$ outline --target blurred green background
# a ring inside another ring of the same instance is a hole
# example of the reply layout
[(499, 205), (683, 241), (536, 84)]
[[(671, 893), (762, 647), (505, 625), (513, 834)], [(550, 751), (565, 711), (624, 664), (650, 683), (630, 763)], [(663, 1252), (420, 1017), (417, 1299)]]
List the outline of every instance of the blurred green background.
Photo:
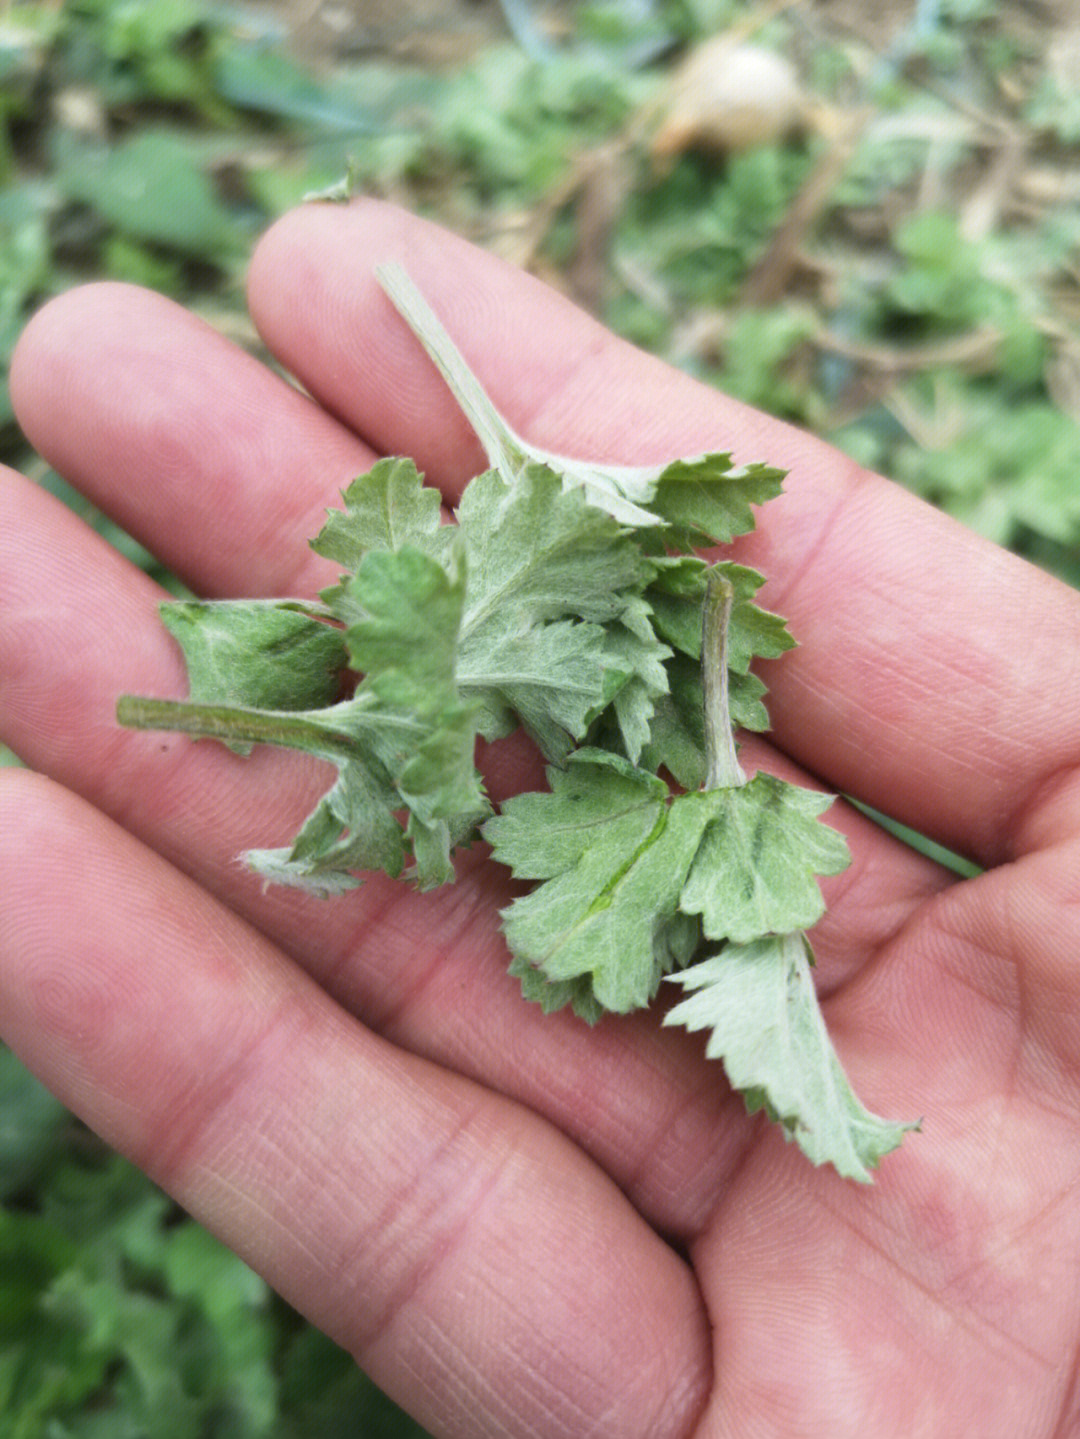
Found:
[[(811, 429), (1074, 585), (1080, 583), (1080, 33), (1072, 0), (889, 0), (872, 8), (846, 0), (746, 5), (717, 0), (426, 0), (408, 7), (382, 0), (214, 5), (197, 0), (0, 4), (0, 457), (62, 497), (131, 558), (168, 581), (148, 554), (30, 453), (15, 427), (3, 375), (18, 332), (35, 307), (71, 285), (108, 275), (172, 294), (257, 354), (260, 346), (242, 308), (242, 272), (255, 237), (281, 211), (342, 179), (430, 215), (551, 281), (631, 339), (717, 386)], [(251, 1273), (49, 1097), (8, 1051), (0, 1050), (0, 1423), (11, 1439), (282, 1439), (421, 1435), (421, 1431)]]

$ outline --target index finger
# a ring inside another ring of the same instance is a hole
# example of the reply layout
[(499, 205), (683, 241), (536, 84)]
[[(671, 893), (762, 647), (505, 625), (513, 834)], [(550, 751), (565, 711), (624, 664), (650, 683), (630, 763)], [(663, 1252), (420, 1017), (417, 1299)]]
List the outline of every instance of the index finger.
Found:
[(405, 265), (510, 423), (538, 445), (588, 458), (626, 463), (653, 462), (707, 450), (731, 450), (738, 462), (764, 461), (790, 470), (785, 495), (761, 514), (758, 532), (740, 543), (740, 556), (770, 576), (762, 602), (787, 614), (802, 648), (768, 667), (774, 735), (783, 748), (832, 788), (854, 795), (986, 864), (1011, 854), (1033, 797), (1080, 757), (1080, 674), (1074, 660), (1080, 638), (1080, 596), (809, 435), (727, 398), (614, 337), (555, 292), (443, 230), (387, 205), (366, 201), (354, 205), (300, 209), (273, 227), (257, 252), (249, 281), (252, 313), (269, 344), (318, 399), (379, 451), (409, 453), (452, 496), (481, 462), (478, 446), (441, 380), (378, 288), (374, 266), (394, 258)]

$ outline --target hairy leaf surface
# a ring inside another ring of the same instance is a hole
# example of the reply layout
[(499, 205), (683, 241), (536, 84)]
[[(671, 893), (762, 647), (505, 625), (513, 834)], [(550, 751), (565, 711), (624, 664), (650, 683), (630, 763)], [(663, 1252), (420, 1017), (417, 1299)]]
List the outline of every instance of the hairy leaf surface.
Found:
[(593, 995), (604, 1009), (623, 1012), (648, 1005), (662, 976), (670, 947), (669, 933), (678, 913), (680, 891), (715, 805), (713, 795), (689, 794), (671, 800), (665, 783), (604, 751), (578, 750), (565, 770), (550, 770), (551, 793), (518, 795), (483, 829), (497, 859), (511, 867), (516, 877), (546, 880), (504, 911), (507, 940), (519, 961), (541, 972), (548, 981), (567, 982), (591, 975)]
[(626, 656), (629, 634), (638, 636), (630, 671), (655, 687), (663, 683), (660, 668), (668, 650), (641, 622), (641, 592), (654, 575), (654, 567), (610, 516), (589, 506), (581, 493), (564, 490), (557, 476), (542, 466), (530, 465), (511, 488), (492, 471), (475, 478), (465, 490), (456, 518), (464, 541), (469, 576), (468, 597), (462, 620), (458, 674), (463, 693), (480, 700), (488, 717), (482, 731), (488, 739), (509, 732), (520, 718), (548, 758), (563, 758), (605, 700), (606, 673)]
[(732, 1087), (743, 1092), (750, 1110), (764, 1108), (815, 1164), (830, 1163), (843, 1175), (866, 1183), (882, 1156), (897, 1147), (912, 1125), (887, 1121), (869, 1112), (855, 1097), (828, 1036), (811, 978), (812, 957), (804, 936), (798, 932), (759, 938), (745, 945), (729, 945), (692, 967), (671, 976), (688, 994), (666, 1014), (664, 1024), (709, 1031), (706, 1048), (707, 1057), (722, 1059)]
[[(763, 576), (726, 558), (710, 564), (692, 549), (723, 544), (754, 527), (754, 507), (779, 493), (783, 472), (766, 465), (735, 465), (724, 451), (652, 466), (625, 467), (556, 456), (525, 441), (501, 416), (407, 275), (392, 265), (378, 277), (441, 371), (487, 453), (490, 468), (469, 482), (452, 518), (410, 459), (384, 458), (348, 486), (311, 546), (342, 571), (320, 601), (185, 602), (168, 607), (165, 620), (185, 651), (192, 693), (189, 702), (121, 698), (120, 722), (217, 738), (242, 753), (258, 742), (294, 748), (332, 764), (337, 774), (288, 846), (248, 851), (246, 859), (267, 880), (337, 895), (377, 868), (428, 888), (454, 879), (454, 851), (482, 831), (498, 861), (535, 886), (502, 912), (513, 976), (546, 1011), (569, 1005), (586, 1020), (647, 1006), (667, 974), (687, 991), (667, 1021), (709, 1031), (708, 1054), (720, 1056), (751, 1110), (764, 1107), (813, 1158), (861, 1180), (905, 1130), (871, 1115), (857, 1102), (829, 1045), (809, 975), (811, 957), (804, 933), (824, 912), (818, 876), (838, 873), (850, 859), (843, 838), (819, 822), (831, 799), (759, 772), (748, 782), (735, 748), (735, 730), (769, 727), (754, 659), (775, 659), (794, 645), (784, 621), (755, 604)], [(551, 763), (548, 792), (518, 794), (493, 818), (475, 763), (476, 739), (497, 740), (521, 726)]]
[(312, 617), (298, 601), (246, 600), (224, 601), (169, 601), (159, 608), (163, 623), (182, 648), (188, 673), (191, 698), (200, 703), (246, 706), (268, 710), (302, 710), (330, 704), (336, 699), (348, 661), (342, 632)]
[(846, 842), (838, 832), (818, 822), (833, 798), (787, 783), (761, 770), (744, 786), (714, 791), (714, 817), (705, 832), (681, 895), (681, 906), (687, 913), (700, 914), (706, 938), (747, 942), (759, 936), (809, 928), (822, 916), (825, 907), (816, 875), (840, 873), (851, 861)]
[(440, 496), (436, 489), (425, 486), (413, 460), (401, 457), (389, 457), (377, 461), (370, 471), (353, 480), (342, 494), (344, 508), (329, 511), (324, 527), (311, 542), (312, 549), (321, 556), (335, 562), (354, 574), (366, 554), (373, 550), (393, 550), (407, 544), (428, 551), (442, 529)]

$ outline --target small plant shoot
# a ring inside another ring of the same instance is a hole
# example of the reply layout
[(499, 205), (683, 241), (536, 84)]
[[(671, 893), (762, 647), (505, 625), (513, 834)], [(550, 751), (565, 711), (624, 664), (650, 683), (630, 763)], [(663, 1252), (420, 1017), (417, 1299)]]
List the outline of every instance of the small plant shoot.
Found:
[[(763, 576), (726, 558), (712, 563), (697, 555), (754, 528), (753, 509), (781, 491), (782, 471), (717, 453), (654, 467), (609, 467), (556, 456), (526, 443), (503, 419), (404, 270), (393, 265), (379, 271), (381, 284), (436, 363), (485, 449), (489, 467), (467, 485), (451, 525), (442, 520), (440, 497), (408, 458), (385, 458), (350, 485), (311, 546), (342, 572), (317, 601), (169, 602), (161, 611), (188, 664), (189, 700), (121, 697), (117, 717), (126, 726), (214, 738), (242, 754), (258, 743), (295, 748), (331, 762), (337, 775), (287, 848), (251, 850), (243, 858), (263, 879), (331, 897), (361, 884), (364, 872), (381, 870), (425, 890), (454, 880), (454, 850), (482, 835), (497, 861), (534, 886), (502, 913), (512, 975), (547, 1012), (568, 1006), (588, 1022), (648, 1006), (666, 981), (684, 991), (663, 1022), (707, 1032), (706, 1048), (753, 1111), (764, 1109), (813, 1161), (861, 1182), (912, 1126), (873, 1116), (855, 1097), (829, 1041), (813, 987), (807, 932), (824, 913), (818, 876), (838, 874), (850, 860), (844, 839), (820, 821), (832, 799), (760, 772), (747, 779), (738, 759), (735, 731), (769, 726), (753, 659), (779, 657), (794, 644), (783, 620), (754, 604)], [(474, 761), (477, 739), (494, 740), (521, 728), (548, 762), (548, 789), (512, 797), (495, 812)]]

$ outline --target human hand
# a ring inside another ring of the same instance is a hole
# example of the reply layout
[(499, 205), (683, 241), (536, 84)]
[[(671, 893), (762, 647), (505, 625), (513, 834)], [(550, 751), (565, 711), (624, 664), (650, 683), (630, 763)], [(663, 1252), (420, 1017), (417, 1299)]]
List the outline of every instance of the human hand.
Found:
[[(786, 614), (802, 647), (769, 669), (772, 740), (747, 739), (747, 762), (862, 798), (977, 860), (988, 872), (962, 884), (840, 804), (829, 815), (851, 842), (853, 867), (825, 885), (830, 910), (813, 935), (826, 1017), (857, 1094), (879, 1114), (924, 1117), (924, 1130), (885, 1159), (871, 1190), (815, 1169), (760, 1116), (750, 1120), (696, 1040), (640, 1015), (587, 1029), (567, 1013), (544, 1017), (507, 977), (496, 912), (509, 893), (477, 848), (461, 861), (457, 885), (419, 896), (380, 876), (332, 903), (261, 885), (232, 861), (244, 846), (285, 841), (322, 787), (313, 763), (264, 750), (243, 761), (216, 746), (116, 728), (118, 693), (180, 694), (182, 664), (156, 616), (156, 588), (39, 489), (11, 475), (0, 484), (0, 735), (40, 773), (0, 771), (0, 1034), (73, 1110), (142, 1166), (439, 1435), (674, 1436), (1046, 1439), (1079, 1431), (1077, 1262), (1080, 1257), (1080, 697), (1078, 596), (802, 434), (723, 398), (620, 343), (536, 283), (408, 215), (371, 202), (295, 211), (266, 236), (251, 267), (251, 310), (270, 349), (315, 398), (303, 396), (167, 300), (122, 286), (88, 287), (51, 304), (31, 325), (16, 354), (12, 389), (23, 428), (45, 456), (202, 594), (314, 593), (337, 573), (306, 547), (342, 487), (381, 453), (408, 452), (452, 500), (480, 458), (449, 394), (373, 280), (375, 263), (403, 260), (512, 424), (549, 449), (634, 463), (717, 447), (791, 469), (787, 489), (736, 553), (771, 576), (763, 603)], [(483, 765), (496, 798), (538, 781), (539, 761), (518, 739), (491, 747)]]

